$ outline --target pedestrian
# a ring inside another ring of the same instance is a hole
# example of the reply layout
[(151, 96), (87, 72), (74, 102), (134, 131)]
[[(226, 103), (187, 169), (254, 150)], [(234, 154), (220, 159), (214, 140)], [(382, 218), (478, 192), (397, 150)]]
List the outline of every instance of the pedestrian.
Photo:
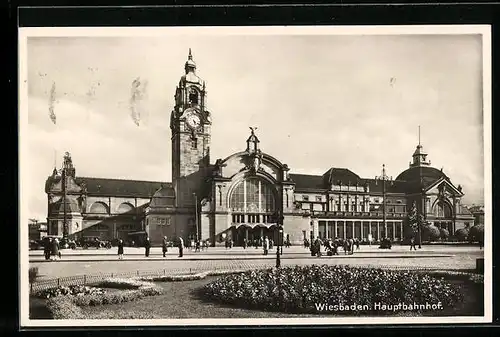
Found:
[(166, 257), (166, 253), (168, 252), (168, 243), (167, 236), (164, 236), (163, 239), (162, 243), (162, 247), (163, 257)]
[(270, 243), (268, 238), (266, 237), (268, 236), (266, 236), (263, 241), (263, 245), (264, 255), (268, 255), (269, 247), (269, 243)]
[(484, 243), (482, 237), (480, 240), (479, 238), (479, 242), (478, 240), (480, 250), (482, 250), (484, 246)]
[(57, 238), (55, 238), (52, 240), (51, 251), (51, 260), (57, 260), (59, 255), (59, 243)]
[(179, 257), (183, 257), (184, 243), (183, 239), (181, 238), (183, 237), (179, 237), (178, 247), (179, 251)]
[(245, 237), (243, 240), (243, 248), (246, 249), (247, 247), (247, 240)]
[(412, 237), (410, 240), (410, 251), (412, 250), (416, 250), (415, 241), (416, 240)]
[(118, 244), (118, 256), (119, 260), (123, 260), (124, 248), (124, 244), (122, 239), (119, 239)]
[(356, 250), (359, 250), (360, 248), (360, 241), (362, 240), (357, 238), (356, 241)]
[(201, 243), (199, 239), (197, 239), (195, 243), (195, 252), (200, 252), (200, 249)]
[(150, 240), (148, 236), (145, 240), (144, 244), (145, 250), (145, 257), (149, 257), (151, 244), (150, 241)]
[(50, 260), (51, 250), (51, 240), (52, 239), (48, 238), (43, 241), (44, 251), (45, 260)]

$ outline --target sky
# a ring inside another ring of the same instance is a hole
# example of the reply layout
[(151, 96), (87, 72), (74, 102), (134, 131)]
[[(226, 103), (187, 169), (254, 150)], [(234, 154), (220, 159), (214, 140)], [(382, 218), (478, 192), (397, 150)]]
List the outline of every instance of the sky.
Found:
[[(256, 127), (261, 149), (289, 166), (292, 173), (321, 175), (331, 167), (348, 168), (365, 179), (380, 175), (382, 164), (386, 164), (387, 174), (394, 178), (407, 168), (418, 141), (418, 126), (421, 125), (421, 142), (433, 166), (444, 171), (455, 185), (463, 185), (464, 203), (484, 203), (484, 182), (482, 80), (482, 44), (480, 35), (202, 35), (180, 33), (165, 36), (79, 37), (29, 37), (27, 45), (27, 109), (26, 156), (29, 167), (26, 178), (29, 216), (45, 222), (48, 206), (43, 184), (56, 165), (60, 169), (65, 151), (70, 151), (78, 176), (163, 181), (171, 181), (171, 134), (169, 125), (176, 85), (183, 74), (189, 47), (197, 64), (197, 74), (206, 81), (208, 110), (213, 114), (211, 162), (245, 149), (250, 126)], [(141, 83), (142, 100), (131, 102), (133, 82)], [(56, 125), (51, 121), (50, 107), (56, 117)]]

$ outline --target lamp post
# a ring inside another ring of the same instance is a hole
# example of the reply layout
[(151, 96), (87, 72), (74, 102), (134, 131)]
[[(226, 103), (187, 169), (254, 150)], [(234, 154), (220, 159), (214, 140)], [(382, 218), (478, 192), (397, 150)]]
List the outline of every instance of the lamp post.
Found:
[(281, 265), (280, 255), (281, 255), (280, 247), (282, 243), (281, 240), (283, 233), (283, 225), (282, 227), (283, 221), (283, 217), (281, 214), (281, 212), (278, 212), (277, 220), (278, 232), (278, 238), (276, 248), (276, 268), (279, 268)]
[(196, 236), (196, 241), (200, 240), (199, 239), (198, 222), (198, 211), (197, 206), (198, 202), (197, 201), (197, 197), (196, 193), (193, 193), (193, 194), (195, 201), (195, 218)]
[[(382, 181), (382, 187), (383, 207), (383, 220), (384, 236), (388, 237), (387, 236), (387, 232), (386, 211), (386, 207), (387, 203), (386, 196), (386, 181), (389, 181), (392, 185), (392, 177), (387, 176), (385, 167), (385, 164), (382, 165), (382, 172), (381, 176), (376, 176), (375, 178), (375, 182)], [(380, 242), (380, 233), (377, 233), (377, 237)]]

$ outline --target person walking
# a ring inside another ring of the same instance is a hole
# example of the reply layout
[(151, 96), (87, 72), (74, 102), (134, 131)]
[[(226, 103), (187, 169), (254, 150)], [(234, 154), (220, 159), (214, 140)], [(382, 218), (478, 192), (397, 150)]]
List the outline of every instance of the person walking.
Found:
[(179, 248), (179, 257), (183, 257), (184, 243), (183, 239), (181, 238), (183, 237), (179, 237), (178, 250)]
[(44, 251), (45, 260), (50, 260), (51, 252), (51, 240), (52, 239), (48, 238), (47, 239), (43, 241)]
[(59, 242), (57, 238), (55, 238), (52, 240), (51, 251), (51, 260), (55, 261), (58, 259), (59, 253)]
[(200, 252), (201, 244), (200, 240), (198, 238), (195, 243), (195, 252)]
[(118, 244), (118, 256), (119, 260), (123, 260), (124, 248), (124, 244), (122, 239), (119, 239)]
[(163, 257), (166, 257), (166, 253), (168, 252), (168, 243), (167, 236), (164, 236), (163, 238), (162, 245), (162, 249)]
[(151, 244), (150, 241), (150, 240), (148, 236), (145, 240), (144, 244), (145, 250), (145, 257), (149, 257)]
[(269, 240), (266, 235), (263, 241), (263, 245), (264, 255), (268, 255), (269, 247)]
[(415, 250), (417, 250), (415, 244), (415, 239), (412, 237), (410, 240), (410, 251), (413, 250), (417, 251)]

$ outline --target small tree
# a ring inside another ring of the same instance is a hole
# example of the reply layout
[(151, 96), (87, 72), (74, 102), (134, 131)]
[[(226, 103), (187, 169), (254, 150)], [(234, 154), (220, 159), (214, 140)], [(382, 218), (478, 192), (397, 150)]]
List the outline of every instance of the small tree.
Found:
[(449, 236), (449, 232), (448, 230), (444, 228), (440, 228), (439, 230), (440, 234), (440, 239), (444, 241), (448, 240)]
[(414, 201), (411, 208), (410, 209), (407, 216), (408, 226), (408, 238), (417, 238), (419, 222), (419, 218), (417, 209), (416, 204), (416, 202)]
[(462, 242), (467, 241), (467, 239), (469, 235), (469, 229), (465, 228), (460, 228), (462, 229), (458, 229), (455, 233), (455, 237), (457, 240), (458, 241)]
[(422, 227), (422, 235), (425, 241), (436, 241), (440, 236), (440, 231), (435, 225), (429, 224)]

